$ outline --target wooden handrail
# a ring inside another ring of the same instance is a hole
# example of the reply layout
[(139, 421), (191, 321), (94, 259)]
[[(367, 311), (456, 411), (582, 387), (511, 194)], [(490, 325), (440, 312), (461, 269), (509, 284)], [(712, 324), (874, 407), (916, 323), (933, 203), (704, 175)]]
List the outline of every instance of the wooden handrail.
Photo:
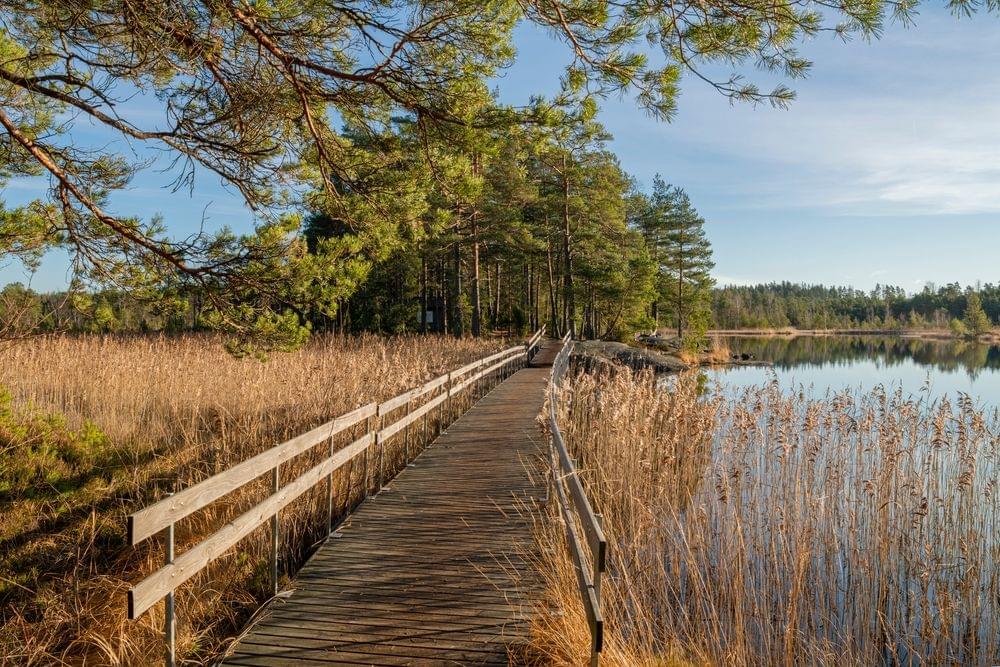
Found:
[(246, 484), (274, 468), (354, 425), (376, 414), (376, 406), (373, 402), (341, 416), (232, 467), (197, 484), (128, 516), (127, 520), (129, 544), (134, 546), (172, 524)]
[(539, 347), (541, 339), (545, 332), (546, 325), (542, 325), (541, 329), (538, 329), (525, 345), (529, 360), (533, 357), (537, 347)]
[[(598, 666), (603, 645), (603, 616), (601, 610), (601, 579), (606, 567), (607, 543), (599, 516), (594, 512), (578, 474), (574, 460), (570, 456), (559, 428), (556, 416), (556, 386), (567, 368), (572, 348), (571, 335), (568, 331), (562, 339), (562, 347), (553, 363), (549, 386), (549, 422), (551, 434), (551, 446), (550, 455), (552, 483), (555, 487), (561, 517), (565, 526), (568, 548), (574, 564), (579, 589), (591, 634), (591, 657), (590, 664), (594, 667)], [(576, 522), (582, 526), (590, 552), (591, 571), (587, 569), (582, 544)], [(567, 499), (566, 487), (570, 491)]]
[(220, 529), (178, 558), (172, 563), (161, 568), (134, 586), (129, 592), (129, 617), (135, 619), (154, 604), (205, 567), (209, 562), (223, 553), (282, 509), (365, 449), (375, 440), (372, 432), (365, 435), (311, 469)]
[[(332, 522), (332, 474), (363, 453), (373, 446), (382, 444), (447, 400), (449, 416), (452, 398), (471, 386), (510, 366), (517, 368), (526, 363), (530, 347), (518, 345), (481, 358), (381, 403), (370, 403), (304, 433), (128, 516), (129, 543), (133, 546), (162, 531), (167, 535), (167, 558), (164, 565), (134, 585), (128, 593), (129, 619), (135, 619), (164, 597), (172, 611), (175, 590), (261, 525), (271, 521), (272, 533), (271, 569), (274, 588), (277, 592), (277, 518), (281, 510), (324, 480), (330, 484), (329, 518)], [(175, 523), (268, 473), (272, 472), (272, 494), (175, 559), (173, 536)], [(327, 457), (288, 483), (280, 485), (279, 466), (325, 442), (330, 442), (331, 452)], [(343, 448), (333, 452), (333, 437), (360, 423), (366, 423), (366, 432)], [(168, 612), (165, 633), (168, 665), (174, 665), (173, 614)], [(408, 413), (389, 424), (380, 424), (378, 418), (404, 407)], [(438, 395), (414, 407), (413, 403), (439, 389)], [(533, 337), (537, 341), (541, 336), (541, 330)]]

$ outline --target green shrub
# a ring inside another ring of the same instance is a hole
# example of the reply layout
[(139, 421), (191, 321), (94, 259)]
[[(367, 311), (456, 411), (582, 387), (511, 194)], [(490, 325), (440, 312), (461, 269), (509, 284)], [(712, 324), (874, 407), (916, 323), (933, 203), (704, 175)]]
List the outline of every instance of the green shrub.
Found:
[(107, 464), (110, 451), (107, 437), (91, 422), (84, 422), (78, 429), (70, 428), (64, 416), (14, 408), (11, 393), (0, 387), (0, 498), (20, 498), (69, 492), (85, 482)]

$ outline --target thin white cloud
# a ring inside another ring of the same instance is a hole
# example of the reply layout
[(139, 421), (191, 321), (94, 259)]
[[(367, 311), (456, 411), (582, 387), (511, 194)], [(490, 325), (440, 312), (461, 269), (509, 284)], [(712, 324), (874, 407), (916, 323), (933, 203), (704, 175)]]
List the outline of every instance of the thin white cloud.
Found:
[[(728, 210), (804, 209), (828, 216), (913, 216), (1000, 213), (1000, 87), (992, 65), (1000, 58), (1000, 45), (988, 17), (969, 23), (937, 15), (922, 18), (915, 30), (895, 29), (876, 45), (819, 46), (813, 78), (798, 84), (800, 97), (787, 112), (718, 103), (714, 93), (688, 83), (678, 124), (653, 131), (684, 152), (683, 159), (701, 161), (674, 177), (715, 199), (713, 204)], [(647, 144), (650, 129), (624, 129), (629, 136), (645, 131)]]

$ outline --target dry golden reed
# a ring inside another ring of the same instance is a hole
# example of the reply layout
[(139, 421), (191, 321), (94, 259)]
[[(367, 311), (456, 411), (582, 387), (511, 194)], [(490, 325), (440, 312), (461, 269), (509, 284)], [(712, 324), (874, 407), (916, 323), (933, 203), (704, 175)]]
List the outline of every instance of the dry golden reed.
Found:
[[(131, 584), (163, 563), (162, 544), (155, 538), (136, 550), (125, 545), (125, 516), (171, 491), (183, 488), (325, 421), (368, 402), (385, 399), (497, 348), (500, 342), (427, 337), (317, 337), (300, 352), (276, 355), (264, 362), (236, 359), (226, 354), (219, 339), (202, 336), (175, 337), (51, 337), (19, 342), (0, 352), (0, 384), (12, 393), (14, 409), (29, 413), (65, 415), (68, 429), (91, 422), (106, 436), (89, 466), (76, 462), (57, 485), (36, 484), (27, 492), (0, 493), (4, 518), (0, 530), (0, 664), (35, 665), (85, 664), (102, 665), (159, 664), (162, 660), (162, 604), (135, 622), (126, 619), (126, 592)], [(179, 653), (191, 664), (208, 663), (267, 593), (266, 526), (240, 543), (240, 547), (180, 589), (177, 600)], [(312, 544), (325, 536), (326, 496), (323, 488), (307, 494), (282, 513), (282, 568), (289, 573), (304, 558)], [(268, 493), (263, 482), (177, 524), (178, 554)], [(336, 477), (337, 509), (342, 512), (360, 497), (360, 472), (351, 468)], [(14, 451), (0, 451), (0, 458), (33, 452), (32, 443), (13, 441)], [(308, 456), (283, 471), (284, 482), (312, 463)]]
[[(720, 664), (743, 665), (999, 664), (1000, 660), (1000, 428), (996, 411), (987, 413), (965, 396), (934, 401), (877, 388), (868, 393), (841, 393), (817, 397), (782, 391), (776, 383), (726, 396), (717, 390), (705, 395), (696, 373), (659, 387), (651, 376), (624, 371), (608, 376), (577, 375), (561, 392), (559, 420), (569, 445), (578, 457), (588, 494), (604, 518), (611, 557), (602, 595), (606, 625), (606, 665)], [(587, 660), (588, 636), (572, 570), (557, 532), (542, 530), (549, 608), (566, 612), (538, 616), (534, 634), (537, 650), (554, 664), (579, 665)]]

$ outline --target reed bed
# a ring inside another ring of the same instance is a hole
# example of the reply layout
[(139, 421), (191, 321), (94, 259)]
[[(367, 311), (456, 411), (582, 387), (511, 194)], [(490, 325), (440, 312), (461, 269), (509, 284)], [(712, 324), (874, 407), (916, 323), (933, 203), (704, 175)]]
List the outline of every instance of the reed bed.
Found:
[[(577, 375), (563, 387), (558, 407), (561, 428), (579, 460), (588, 495), (604, 518), (611, 559), (603, 590), (606, 637), (605, 665), (944, 664), (994, 665), (1000, 663), (1000, 425), (996, 410), (985, 411), (965, 396), (928, 401), (878, 387), (867, 393), (848, 392), (812, 397), (805, 392), (785, 393), (775, 383), (733, 395), (705, 388), (696, 375), (686, 375), (664, 387), (651, 376), (623, 371), (608, 376)], [(589, 639), (572, 569), (556, 526), (540, 528), (549, 612), (535, 619), (535, 646), (544, 663), (584, 665)]]
[[(162, 563), (162, 544), (155, 538), (136, 550), (125, 546), (125, 516), (171, 491), (185, 487), (364, 403), (385, 399), (499, 348), (500, 341), (416, 337), (317, 337), (300, 352), (277, 355), (264, 362), (234, 359), (223, 350), (220, 340), (204, 336), (175, 337), (53, 337), (22, 341), (0, 352), (0, 384), (10, 393), (0, 401), (0, 472), (13, 483), (0, 484), (0, 665), (128, 665), (159, 664), (162, 660), (162, 604), (135, 622), (126, 619), (126, 590)], [(208, 664), (268, 593), (265, 526), (178, 591), (178, 649), (186, 664)], [(312, 545), (326, 535), (326, 493), (317, 488), (282, 512), (282, 569), (288, 575), (303, 561)], [(188, 518), (176, 526), (179, 553), (267, 495), (264, 482)], [(335, 476), (338, 511), (344, 512), (364, 494), (360, 473), (352, 467)], [(390, 476), (402, 463), (399, 447), (388, 452), (381, 475)], [(282, 470), (287, 481), (314, 462), (308, 455)]]

